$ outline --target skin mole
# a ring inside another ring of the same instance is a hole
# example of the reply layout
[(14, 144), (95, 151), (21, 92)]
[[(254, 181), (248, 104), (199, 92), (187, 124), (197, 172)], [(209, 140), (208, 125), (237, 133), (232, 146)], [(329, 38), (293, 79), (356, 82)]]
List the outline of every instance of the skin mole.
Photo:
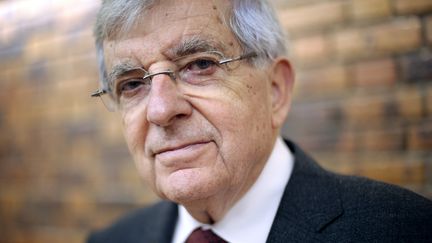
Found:
[(216, 16), (216, 20), (219, 24), (223, 24), (223, 22), (221, 18), (219, 17), (221, 16)]

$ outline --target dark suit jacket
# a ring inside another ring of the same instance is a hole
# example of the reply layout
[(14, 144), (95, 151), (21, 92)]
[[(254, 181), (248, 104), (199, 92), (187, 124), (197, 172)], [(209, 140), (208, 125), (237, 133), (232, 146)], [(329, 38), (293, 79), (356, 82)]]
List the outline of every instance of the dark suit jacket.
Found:
[[(395, 186), (358, 177), (336, 175), (322, 169), (298, 147), (292, 143), (287, 143), (296, 158), (292, 175), (287, 185), (279, 208), (266, 242), (432, 242), (432, 202), (414, 193)], [(169, 243), (173, 235), (177, 218), (177, 205), (170, 202), (160, 202), (150, 207), (139, 210), (128, 215), (117, 222), (107, 229), (93, 234), (88, 238), (88, 243)]]

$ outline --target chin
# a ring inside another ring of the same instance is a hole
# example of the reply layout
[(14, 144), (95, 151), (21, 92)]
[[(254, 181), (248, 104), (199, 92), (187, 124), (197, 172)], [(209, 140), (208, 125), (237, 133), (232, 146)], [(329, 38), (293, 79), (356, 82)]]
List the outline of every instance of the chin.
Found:
[(172, 187), (167, 190), (164, 194), (166, 199), (180, 204), (185, 205), (204, 200), (210, 197), (211, 197), (212, 193), (202, 188), (190, 187), (186, 188), (184, 187), (180, 188), (176, 187)]
[(171, 201), (182, 204), (187, 204), (191, 202), (197, 201), (204, 200), (214, 195), (223, 188), (223, 184), (219, 177), (211, 177), (203, 175), (204, 174), (190, 168), (189, 170), (184, 170), (173, 173), (162, 183), (160, 188), (165, 198)]

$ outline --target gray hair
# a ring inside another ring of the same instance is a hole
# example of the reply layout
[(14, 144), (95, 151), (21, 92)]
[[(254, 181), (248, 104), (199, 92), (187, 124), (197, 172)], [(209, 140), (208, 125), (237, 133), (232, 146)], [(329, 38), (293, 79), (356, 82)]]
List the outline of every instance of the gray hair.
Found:
[[(232, 0), (232, 7), (229, 20), (225, 21), (238, 40), (243, 50), (255, 52), (258, 56), (253, 63), (256, 66), (262, 66), (281, 55), (287, 55), (287, 49), (285, 43), (284, 33), (277, 19), (273, 9), (267, 0)], [(127, 32), (135, 24), (142, 14), (159, 0), (103, 0), (97, 18), (94, 30), (94, 34), (96, 41), (96, 46), (100, 75), (101, 84), (103, 88), (108, 88), (106, 67), (104, 62), (103, 41), (109, 39), (114, 39), (120, 35)]]

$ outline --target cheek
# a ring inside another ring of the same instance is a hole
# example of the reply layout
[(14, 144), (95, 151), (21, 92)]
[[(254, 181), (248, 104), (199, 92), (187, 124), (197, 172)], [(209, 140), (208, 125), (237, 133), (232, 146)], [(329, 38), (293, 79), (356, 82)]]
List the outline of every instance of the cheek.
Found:
[(241, 87), (237, 86), (236, 96), (228, 101), (231, 106), (228, 110), (230, 114), (236, 122), (238, 127), (235, 129), (247, 129), (249, 133), (266, 131), (267, 125), (271, 125), (271, 99), (269, 89), (263, 82), (247, 82), (241, 84)]
[(257, 140), (263, 139), (271, 133), (271, 120), (269, 102), (267, 96), (262, 94), (262, 90), (250, 84), (243, 85), (244, 89), (239, 89), (222, 93), (218, 97), (214, 97), (211, 102), (205, 103), (201, 103), (202, 107), (201, 111), (206, 118), (219, 132), (221, 141), (219, 142), (223, 154), (228, 153), (232, 155), (239, 154), (243, 149), (254, 150), (254, 143), (259, 144)]
[(123, 115), (123, 130), (126, 142), (128, 146), (130, 152), (134, 160), (137, 169), (141, 177), (151, 188), (155, 188), (155, 183), (154, 162), (150, 158), (146, 157), (145, 152), (145, 143), (147, 134), (148, 126), (145, 119), (142, 118), (144, 113), (135, 112), (131, 114)]
[(267, 129), (271, 127), (271, 93), (264, 76), (258, 74), (258, 77), (253, 77), (253, 73), (241, 76), (235, 76), (230, 80), (225, 82), (218, 87), (217, 92), (207, 93), (205, 97), (195, 102), (199, 110), (218, 130), (225, 137), (230, 134), (235, 135), (232, 139), (243, 139), (251, 133), (262, 132), (268, 132)]
[(146, 114), (142, 111), (135, 111), (137, 112), (132, 112), (122, 115), (122, 119), (124, 135), (128, 146), (130, 151), (136, 160), (137, 155), (139, 158), (141, 154), (144, 150), (144, 147), (147, 130), (146, 120), (143, 114)]
[(226, 130), (222, 131), (224, 139), (230, 141), (230, 145), (233, 153), (241, 151), (246, 151), (252, 154), (257, 154), (262, 149), (256, 146), (263, 143), (259, 141), (264, 141), (270, 137), (273, 133), (271, 122), (271, 114), (272, 108), (271, 101), (270, 88), (266, 85), (265, 80), (259, 80), (250, 78), (251, 82), (244, 82), (240, 84), (235, 84), (235, 96), (227, 96), (224, 105), (220, 105), (221, 112), (217, 116), (220, 122), (218, 127), (225, 126)]

